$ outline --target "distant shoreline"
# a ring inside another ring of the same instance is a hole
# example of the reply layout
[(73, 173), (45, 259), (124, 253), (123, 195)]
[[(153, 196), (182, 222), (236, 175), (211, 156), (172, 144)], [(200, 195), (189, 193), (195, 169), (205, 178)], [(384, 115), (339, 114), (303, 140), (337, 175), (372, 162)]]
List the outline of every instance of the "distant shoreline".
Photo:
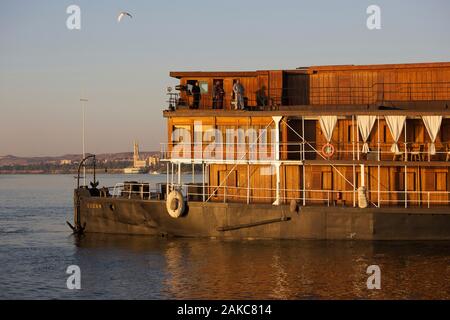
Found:
[[(10, 175), (31, 174), (35, 174), (33, 175), (42, 174), (56, 174), (54, 175), (62, 174), (77, 175), (77, 171), (70, 171), (58, 170), (54, 171), (36, 170), (0, 170), (0, 175)], [(106, 171), (104, 170), (96, 170), (96, 174), (125, 174), (122, 169), (110, 169)], [(91, 170), (86, 170), (87, 173), (91, 174), (94, 172)], [(166, 172), (161, 172), (157, 171), (157, 174), (163, 174)], [(151, 174), (150, 170), (149, 172), (145, 173), (141, 173), (144, 174)]]
[[(0, 175), (27, 175), (25, 174), (34, 175), (77, 175), (77, 170), (73, 171), (55, 170), (57, 171), (33, 170), (0, 170)], [(161, 174), (166, 174), (166, 171), (154, 171), (150, 170), (149, 172), (136, 174), (128, 174), (124, 173), (123, 169), (108, 169), (107, 171), (100, 169), (96, 170), (96, 175), (103, 174), (114, 174), (133, 175), (146, 174), (144, 175)], [(188, 170), (184, 169), (181, 174), (191, 174), (193, 170)], [(86, 169), (86, 174), (93, 175), (93, 169)], [(202, 174), (201, 170), (196, 169), (194, 174)]]

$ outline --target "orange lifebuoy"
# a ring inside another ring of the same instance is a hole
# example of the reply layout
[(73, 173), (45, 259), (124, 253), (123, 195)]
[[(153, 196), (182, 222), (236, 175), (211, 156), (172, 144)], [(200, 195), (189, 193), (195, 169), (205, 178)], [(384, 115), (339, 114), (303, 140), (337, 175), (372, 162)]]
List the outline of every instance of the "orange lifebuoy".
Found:
[(335, 149), (333, 145), (329, 143), (326, 143), (322, 148), (322, 153), (325, 157), (330, 158), (334, 155), (335, 151)]

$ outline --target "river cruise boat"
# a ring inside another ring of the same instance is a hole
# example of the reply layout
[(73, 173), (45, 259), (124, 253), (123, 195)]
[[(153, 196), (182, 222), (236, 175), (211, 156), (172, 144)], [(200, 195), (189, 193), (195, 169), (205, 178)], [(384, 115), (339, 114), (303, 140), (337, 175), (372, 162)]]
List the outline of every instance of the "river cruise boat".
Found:
[[(75, 232), (92, 232), (126, 234), (247, 239), (300, 239), (437, 240), (450, 239), (450, 62), (405, 64), (314, 66), (288, 70), (273, 70), (222, 72), (171, 72), (170, 76), (179, 80), (178, 86), (168, 89), (168, 105), (162, 114), (167, 124), (167, 140), (161, 147), (161, 159), (166, 165), (166, 180), (154, 186), (144, 182), (128, 182), (100, 188), (95, 176), (89, 186), (77, 186), (74, 194), (75, 206), (74, 225), (70, 224)], [(192, 169), (195, 173), (187, 179), (183, 173)], [(84, 159), (83, 165), (89, 164), (93, 159)]]

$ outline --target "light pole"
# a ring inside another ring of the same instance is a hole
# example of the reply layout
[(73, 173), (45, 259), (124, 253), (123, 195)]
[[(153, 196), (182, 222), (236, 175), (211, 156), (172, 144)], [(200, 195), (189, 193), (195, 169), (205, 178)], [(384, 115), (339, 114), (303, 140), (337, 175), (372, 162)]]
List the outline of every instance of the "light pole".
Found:
[[(88, 101), (88, 99), (84, 98), (80, 98), (81, 105), (82, 109), (82, 157), (84, 160), (85, 156), (85, 105)], [(84, 186), (86, 186), (86, 168), (84, 164), (83, 166), (83, 178)]]

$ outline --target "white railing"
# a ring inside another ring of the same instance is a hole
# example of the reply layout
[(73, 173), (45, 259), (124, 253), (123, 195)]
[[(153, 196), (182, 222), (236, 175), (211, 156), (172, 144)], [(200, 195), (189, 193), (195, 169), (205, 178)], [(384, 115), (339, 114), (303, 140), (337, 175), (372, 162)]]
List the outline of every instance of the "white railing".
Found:
[[(292, 143), (278, 143), (281, 157), (290, 160), (321, 160), (325, 159), (336, 160), (370, 160), (393, 161), (450, 161), (450, 145), (445, 143), (441, 144), (436, 144), (436, 151), (434, 155), (430, 154), (429, 145), (420, 143), (400, 142), (398, 144), (400, 152), (396, 153), (391, 152), (392, 143), (382, 143), (373, 145), (369, 144), (370, 151), (365, 154), (361, 152), (363, 143), (338, 143), (334, 144), (335, 148), (334, 154), (329, 158), (323, 155), (321, 151), (323, 143), (316, 144), (316, 142), (304, 142)], [(160, 151), (162, 160), (189, 160), (193, 159), (198, 160), (214, 160), (218, 159), (235, 160), (254, 160), (261, 159), (266, 160), (275, 159), (276, 143), (270, 143), (258, 144), (253, 146), (246, 143), (215, 143), (214, 146), (215, 153), (211, 155), (205, 152), (206, 143), (161, 143)], [(172, 150), (176, 145), (179, 149), (176, 153)], [(309, 145), (313, 145), (316, 150), (313, 150)], [(185, 153), (178, 151), (182, 151), (180, 149), (184, 149)], [(200, 154), (200, 159), (195, 158)]]
[[(388, 191), (368, 190), (367, 193), (369, 202), (375, 207), (384, 203), (399, 205), (403, 205), (405, 202), (410, 205), (426, 205), (429, 207), (434, 204), (450, 204), (450, 192), (442, 191)], [(250, 203), (253, 200), (263, 200), (267, 202), (272, 202), (276, 199), (275, 195), (277, 191), (275, 188), (255, 188), (207, 185), (204, 189), (205, 193), (190, 192), (192, 185), (181, 185), (173, 184), (172, 189), (183, 189), (187, 199), (193, 196), (204, 197), (208, 198), (211, 194), (210, 190), (215, 190), (212, 199), (217, 200), (218, 199), (224, 202), (231, 200), (238, 199), (249, 200)], [(345, 204), (349, 203), (357, 205), (357, 190), (337, 190), (287, 189), (279, 188), (280, 201), (287, 203), (292, 200), (308, 203), (312, 202), (325, 204), (326, 206), (336, 205), (340, 203)], [(255, 192), (266, 193), (271, 195), (254, 195)], [(396, 195), (397, 199), (387, 199), (393, 195)], [(443, 197), (447, 199), (434, 199), (437, 197)], [(288, 195), (289, 193), (294, 194), (298, 194), (298, 196)], [(196, 187), (203, 187), (199, 183)]]
[[(116, 198), (136, 199), (147, 200), (164, 199), (164, 193), (168, 193), (172, 190), (181, 190), (187, 201), (206, 199), (210, 196), (213, 201), (230, 202), (234, 201), (251, 203), (256, 202), (272, 203), (276, 198), (277, 189), (273, 188), (256, 188), (225, 186), (219, 186), (196, 184), (169, 184), (164, 192), (160, 187), (149, 188), (149, 183), (118, 183), (111, 187), (107, 187), (111, 191), (111, 197)], [(429, 208), (434, 205), (450, 205), (450, 192), (444, 191), (405, 191), (367, 190), (366, 192), (369, 202), (374, 207), (381, 207), (383, 204), (399, 206), (425, 206)], [(280, 188), (279, 193), (281, 202), (287, 204), (293, 199), (304, 205), (319, 204), (330, 206), (342, 205), (345, 206), (357, 206), (358, 202), (358, 195), (357, 190), (334, 190), (294, 189)], [(201, 192), (191, 191), (194, 189), (201, 190)], [(258, 193), (261, 195), (254, 195)]]
[(160, 190), (157, 187), (151, 188), (149, 183), (117, 183), (112, 187), (108, 187), (108, 190), (112, 191), (111, 193), (111, 197), (116, 198), (120, 197), (124, 198), (128, 198), (130, 199), (135, 197), (133, 196), (138, 196), (139, 198), (144, 200), (159, 199)]

